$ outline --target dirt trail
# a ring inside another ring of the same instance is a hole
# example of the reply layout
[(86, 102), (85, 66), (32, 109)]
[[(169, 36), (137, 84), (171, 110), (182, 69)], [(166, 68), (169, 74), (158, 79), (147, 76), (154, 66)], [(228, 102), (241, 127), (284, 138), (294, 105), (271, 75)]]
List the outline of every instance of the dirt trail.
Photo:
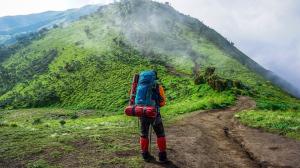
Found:
[[(255, 107), (255, 102), (246, 97), (240, 97), (235, 106), (224, 110), (213, 110), (200, 113), (195, 112), (190, 116), (183, 119), (171, 126), (166, 128), (166, 132), (168, 141), (168, 156), (171, 162), (170, 164), (165, 165), (161, 165), (155, 162), (145, 164), (145, 168), (166, 167), (203, 168), (225, 167), (236, 168), (245, 168), (249, 167), (253, 168), (258, 167), (298, 167), (300, 164), (300, 143), (292, 140), (275, 135), (262, 132), (257, 133), (256, 130), (236, 125), (233, 119), (233, 116), (235, 112)], [(272, 144), (274, 148), (268, 148), (269, 152), (262, 147), (268, 144), (270, 139), (282, 145), (280, 146), (287, 146), (292, 143), (294, 149), (289, 148), (284, 151), (272, 153), (273, 149), (277, 150), (279, 145)], [(281, 165), (275, 162), (279, 162), (281, 161), (292, 165)], [(244, 138), (248, 139), (248, 136), (252, 136), (251, 140), (244, 141)], [(258, 155), (252, 152), (250, 150), (258, 150)], [(288, 158), (291, 157), (291, 159), (284, 162), (285, 158)], [(251, 133), (246, 134), (248, 129)], [(281, 158), (277, 161), (275, 160)]]

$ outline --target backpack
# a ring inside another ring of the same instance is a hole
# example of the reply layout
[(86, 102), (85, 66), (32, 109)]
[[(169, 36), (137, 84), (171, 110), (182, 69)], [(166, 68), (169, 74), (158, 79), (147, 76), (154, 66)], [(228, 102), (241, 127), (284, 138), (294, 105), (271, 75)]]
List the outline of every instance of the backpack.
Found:
[(138, 105), (151, 106), (155, 106), (156, 104), (157, 98), (156, 89), (157, 85), (156, 78), (156, 73), (153, 71), (144, 71), (140, 73), (139, 78), (139, 79), (136, 91), (135, 104)]

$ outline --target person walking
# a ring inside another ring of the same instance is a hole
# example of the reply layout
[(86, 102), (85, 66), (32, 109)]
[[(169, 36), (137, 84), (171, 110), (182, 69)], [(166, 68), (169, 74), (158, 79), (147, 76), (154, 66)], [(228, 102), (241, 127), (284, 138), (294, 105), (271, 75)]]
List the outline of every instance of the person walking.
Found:
[(149, 130), (151, 126), (156, 134), (157, 139), (156, 141), (159, 152), (158, 154), (160, 163), (165, 163), (168, 161), (167, 157), (166, 148), (166, 138), (163, 123), (160, 112), (160, 108), (166, 104), (166, 99), (163, 87), (158, 81), (159, 79), (156, 71), (151, 70), (149, 71), (144, 71), (140, 73), (136, 89), (135, 100), (135, 106), (154, 106), (157, 112), (155, 117), (149, 117), (143, 116), (139, 117), (141, 133), (140, 140), (141, 151), (143, 159), (147, 162), (151, 161), (156, 159), (149, 152), (149, 137)]

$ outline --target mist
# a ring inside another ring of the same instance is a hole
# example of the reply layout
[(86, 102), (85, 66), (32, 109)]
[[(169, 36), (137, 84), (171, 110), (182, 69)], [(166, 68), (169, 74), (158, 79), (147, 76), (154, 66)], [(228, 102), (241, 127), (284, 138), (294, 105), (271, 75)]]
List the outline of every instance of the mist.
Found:
[[(211, 27), (231, 41), (233, 41), (238, 48), (251, 58), (267, 69), (271, 70), (279, 76), (291, 83), (300, 90), (300, 78), (298, 69), (300, 66), (300, 12), (300, 1), (294, 0), (288, 0), (284, 1), (278, 0), (266, 0), (262, 1), (258, 0), (249, 1), (243, 0), (234, 0), (229, 2), (222, 0), (188, 0), (184, 1), (178, 0), (169, 0), (172, 6), (181, 12), (185, 13), (197, 18), (202, 21), (207, 25)], [(162, 0), (157, 0), (160, 2), (165, 2)]]
[[(178, 55), (173, 57), (173, 59), (179, 59), (178, 54), (183, 58), (188, 58), (193, 62), (193, 66), (198, 68), (201, 63), (201, 58), (206, 57), (206, 56), (194, 50), (194, 46), (180, 34), (180, 27), (177, 33), (177, 26), (176, 22), (188, 22), (197, 23), (201, 27), (201, 22), (193, 20), (193, 18), (186, 19), (183, 14), (175, 13), (171, 2), (171, 7), (162, 6), (166, 12), (158, 15), (154, 12), (149, 14), (147, 10), (147, 6), (142, 6), (134, 11), (135, 16), (133, 16), (134, 20), (130, 20), (130, 18), (122, 18), (123, 14), (120, 14), (120, 18), (116, 19), (122, 32), (130, 42), (132, 44), (142, 51), (147, 52), (155, 51), (157, 53), (161, 53), (169, 55)], [(251, 70), (260, 69), (258, 71), (262, 72), (264, 77), (269, 80), (273, 81), (275, 85), (279, 86), (289, 93), (300, 99), (299, 89), (294, 86), (298, 76), (296, 76), (295, 66), (289, 66), (297, 64), (297, 57), (293, 57), (295, 60), (286, 59), (291, 57), (294, 53), (293, 48), (298, 45), (296, 44), (289, 46), (289, 52), (285, 51), (277, 52), (271, 56), (268, 57), (265, 55), (258, 57), (267, 59), (261, 61), (258, 59), (245, 52), (244, 53), (264, 67), (264, 69), (257, 64), (249, 63), (256, 66), (256, 68)], [(274, 38), (268, 34), (265, 40), (255, 42), (247, 43), (247, 46), (251, 46), (256, 48), (255, 53), (272, 53), (281, 48), (277, 46), (271, 49), (265, 47), (267, 44), (266, 40), (273, 39), (274, 41)], [(279, 43), (287, 48), (288, 48), (289, 43), (285, 41), (280, 41)], [(236, 48), (241, 48), (239, 44), (235, 44)], [(171, 21), (163, 18), (172, 18)], [(239, 32), (231, 31), (237, 34), (241, 34)], [(257, 35), (256, 38), (250, 37), (254, 39), (259, 39)], [(293, 78), (295, 80), (289, 80), (289, 78)], [(268, 66), (268, 60), (271, 66)], [(269, 71), (270, 70), (276, 73), (275, 74)], [(176, 34), (170, 34), (170, 32), (175, 33)], [(248, 34), (251, 34), (250, 29)], [(284, 53), (288, 56), (283, 56)], [(182, 61), (181, 59), (176, 61)]]
[[(172, 7), (164, 4), (144, 1), (138, 8), (134, 8), (134, 12), (125, 14), (124, 13), (120, 13), (118, 18), (114, 18), (116, 24), (128, 42), (137, 49), (142, 52), (142, 55), (147, 56), (152, 60), (157, 61), (162, 61), (165, 66), (169, 68), (174, 68), (176, 62), (182, 65), (183, 60), (186, 64), (185, 69), (191, 69), (195, 75), (199, 72), (201, 59), (203, 60), (206, 56), (200, 53), (195, 48), (199, 46), (193, 46), (190, 40), (181, 33), (185, 32), (189, 32), (191, 28), (189, 26), (183, 27), (179, 27), (186, 24), (185, 22), (195, 23), (205, 27), (201, 22), (195, 19), (179, 13)], [(128, 4), (135, 5), (139, 3), (138, 1), (126, 3), (115, 7), (123, 8), (128, 5), (128, 9), (130, 12), (130, 8)], [(127, 11), (122, 8), (117, 11)], [(146, 8), (152, 8), (149, 10)]]

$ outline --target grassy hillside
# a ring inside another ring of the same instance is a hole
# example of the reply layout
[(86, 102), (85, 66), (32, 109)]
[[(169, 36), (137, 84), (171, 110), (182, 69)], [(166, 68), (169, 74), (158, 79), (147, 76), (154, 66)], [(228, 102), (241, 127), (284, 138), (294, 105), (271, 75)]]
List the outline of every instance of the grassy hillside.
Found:
[[(104, 167), (111, 164), (118, 166), (138, 167), (141, 163), (137, 156), (139, 148), (135, 145), (138, 136), (135, 128), (136, 120), (121, 115), (128, 101), (128, 93), (132, 76), (142, 70), (157, 69), (161, 82), (166, 90), (167, 104), (162, 110), (164, 120), (170, 121), (181, 114), (197, 110), (223, 108), (232, 105), (238, 95), (245, 95), (253, 97), (257, 102), (258, 112), (244, 113), (240, 116), (241, 121), (250, 125), (260, 124), (264, 127), (262, 120), (250, 117), (252, 113), (262, 115), (269, 120), (276, 114), (275, 110), (290, 111), (282, 115), (298, 117), (300, 106), (299, 101), (265, 79), (263, 75), (251, 68), (244, 61), (250, 59), (242, 54), (238, 56), (229, 51), (236, 50), (230, 42), (219, 41), (219, 35), (197, 20), (179, 13), (170, 6), (146, 0), (129, 0), (105, 6), (93, 14), (79, 20), (63, 28), (58, 27), (45, 32), (37, 38), (31, 38), (30, 42), (22, 45), (17, 44), (12, 52), (5, 54), (5, 59), (0, 61), (0, 109), (0, 145), (0, 166), (9, 164), (33, 167), (44, 166), (84, 166), (86, 160), (90, 160), (89, 165), (95, 167), (100, 166)], [(200, 76), (205, 76), (206, 67), (215, 67), (216, 71), (213, 77), (217, 78), (221, 81), (231, 80), (235, 83), (241, 83), (246, 90), (234, 87), (220, 91), (214, 90), (209, 82), (196, 83), (194, 79)], [(271, 111), (272, 115), (260, 112), (261, 109)], [(97, 154), (89, 152), (90, 148), (97, 149)], [(8, 48), (2, 48), (0, 54), (6, 52)], [(293, 128), (298, 135), (300, 128)], [(124, 151), (132, 154), (124, 157)], [(104, 157), (95, 158), (100, 155)]]
[[(128, 89), (130, 85), (130, 79), (133, 74), (145, 69), (157, 69), (167, 90), (170, 102), (189, 99), (194, 92), (193, 80), (190, 76), (209, 66), (216, 67), (218, 76), (241, 81), (250, 87), (256, 93), (254, 97), (259, 101), (259, 106), (271, 109), (273, 105), (283, 101), (286, 107), (279, 108), (297, 108), (297, 101), (289, 96), (254, 72), (250, 70), (237, 60), (233, 58), (217, 46), (203, 32), (208, 28), (197, 20), (180, 14), (169, 6), (149, 1), (129, 1), (106, 6), (94, 14), (65, 28), (57, 28), (47, 32), (46, 36), (19, 50), (1, 64), (5, 72), (9, 72), (10, 79), (5, 87), (0, 89), (0, 93), (4, 93), (0, 98), (0, 106), (7, 108), (54, 106), (75, 108), (79, 109), (88, 108), (95, 108), (109, 111), (120, 112), (126, 103)], [(147, 18), (150, 22), (143, 22)]]
[[(119, 26), (111, 26), (111, 19), (118, 18), (116, 14), (112, 15), (109, 11), (117, 11), (114, 6), (109, 6), (102, 12), (93, 15), (86, 19), (77, 22), (64, 29), (59, 28), (52, 30), (43, 38), (33, 42), (28, 46), (22, 49), (1, 64), (7, 72), (12, 72), (11, 77), (17, 82), (9, 88), (1, 92), (6, 92), (0, 99), (2, 106), (6, 108), (24, 107), (57, 106), (76, 108), (95, 108), (119, 113), (127, 102), (127, 93), (130, 86), (130, 80), (133, 74), (146, 69), (154, 69), (158, 70), (168, 94), (168, 98), (174, 102), (191, 99), (193, 94), (197, 93), (197, 86), (194, 85), (192, 79), (188, 76), (183, 77), (174, 75), (166, 69), (166, 64), (171, 64), (160, 57), (169, 59), (170, 55), (164, 55), (160, 53), (143, 53), (137, 49), (133, 48), (128, 41), (118, 30)], [(186, 74), (191, 74), (189, 66), (185, 68)]]

